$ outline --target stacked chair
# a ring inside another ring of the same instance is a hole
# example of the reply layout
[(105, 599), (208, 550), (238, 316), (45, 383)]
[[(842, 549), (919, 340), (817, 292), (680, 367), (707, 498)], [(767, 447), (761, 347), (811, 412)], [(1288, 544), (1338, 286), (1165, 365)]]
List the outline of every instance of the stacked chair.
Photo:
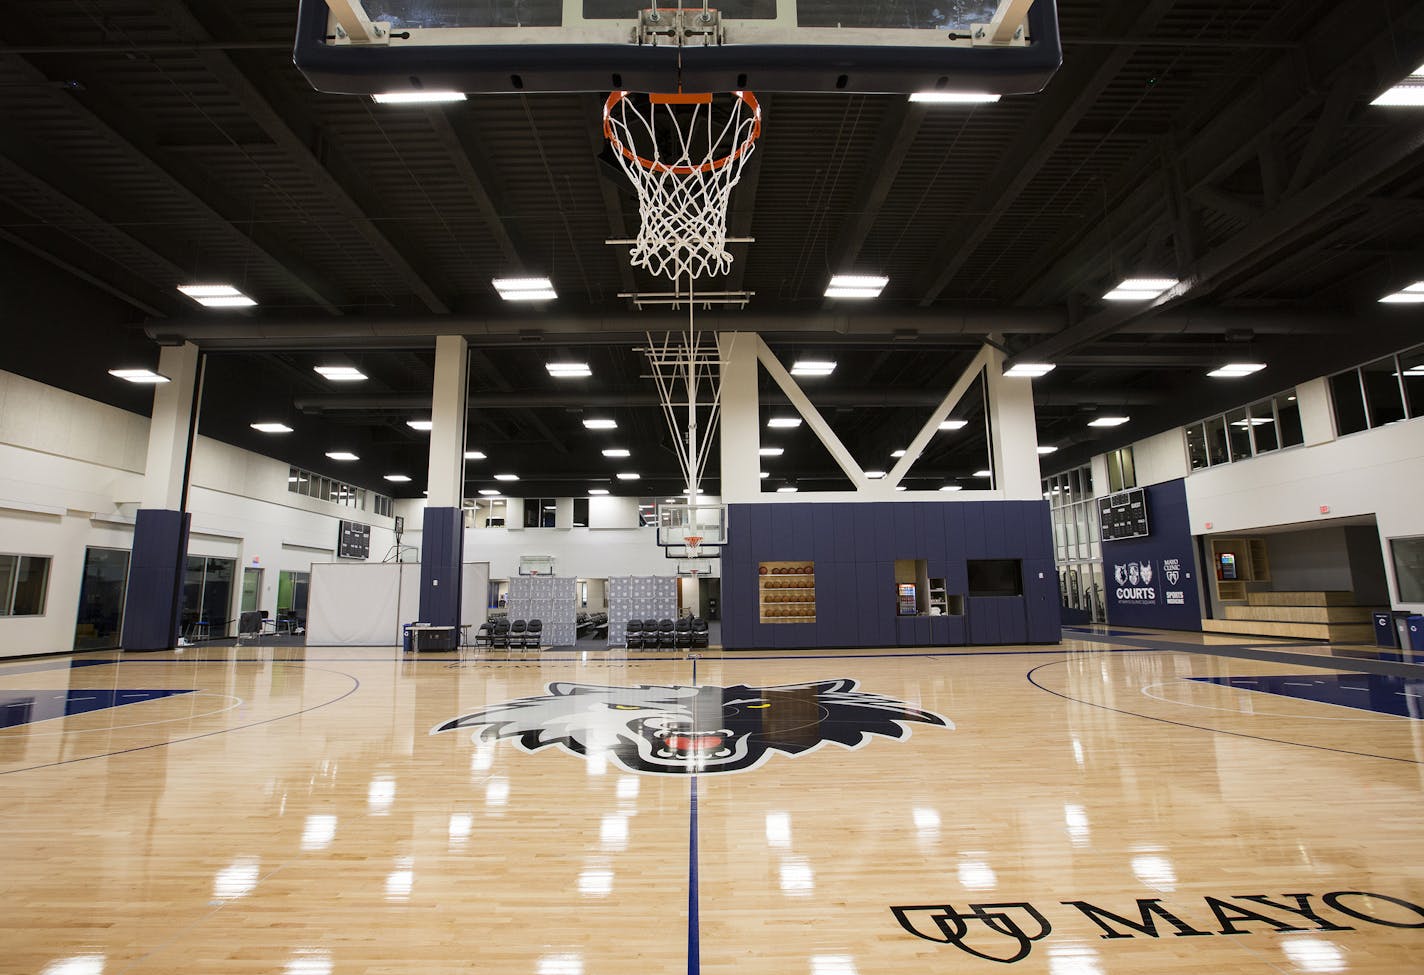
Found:
[(541, 619), (536, 618), (528, 621), (524, 638), (524, 648), (539, 649), (542, 645), (542, 637), (543, 625)]
[(673, 620), (669, 618), (665, 618), (658, 622), (657, 627), (657, 647), (667, 649), (673, 648), (675, 644), (675, 625)]
[(694, 648), (706, 648), (709, 644), (709, 628), (706, 620), (695, 616), (691, 621), (691, 642), (690, 646)]
[(640, 649), (644, 647), (645, 636), (642, 621), (635, 619), (631, 619), (626, 622), (625, 637), (625, 644), (628, 649)]
[(692, 644), (692, 621), (690, 617), (683, 616), (676, 621), (674, 631), (674, 646), (678, 648), (689, 648)]

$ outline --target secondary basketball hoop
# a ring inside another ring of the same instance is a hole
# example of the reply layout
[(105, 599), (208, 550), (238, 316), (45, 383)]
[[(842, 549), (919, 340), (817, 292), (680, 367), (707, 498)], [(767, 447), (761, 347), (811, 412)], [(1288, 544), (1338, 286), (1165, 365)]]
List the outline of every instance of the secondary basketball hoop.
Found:
[(603, 130), (618, 162), (638, 193), (641, 225), (629, 257), (633, 265), (676, 280), (728, 273), (734, 258), (726, 249), (728, 204), (733, 191), (762, 131), (761, 107), (750, 91), (735, 91), (720, 97), (709, 93), (654, 93), (642, 96), (626, 91), (613, 91), (606, 102), (603, 115)]

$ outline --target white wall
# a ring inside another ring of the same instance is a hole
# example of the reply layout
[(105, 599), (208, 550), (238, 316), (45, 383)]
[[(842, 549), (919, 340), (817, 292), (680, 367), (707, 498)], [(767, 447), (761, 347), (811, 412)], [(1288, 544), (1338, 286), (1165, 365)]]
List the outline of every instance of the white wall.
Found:
[[(141, 497), (149, 424), (145, 417), (0, 371), (0, 553), (48, 556), (52, 559), (44, 616), (0, 618), (0, 657), (72, 650), (86, 546), (131, 549), (134, 515)], [(314, 561), (333, 561), (340, 520), (358, 521), (372, 525), (371, 558), (379, 562), (393, 543), (393, 519), (293, 494), (287, 490), (287, 464), (200, 437), (195, 449), (189, 508), (192, 514), (191, 554), (235, 558), (241, 567), (260, 567), (265, 571), (259, 607), (275, 616), (279, 570), (308, 571)], [(240, 601), (241, 579), (235, 579), (229, 617), (235, 617)]]

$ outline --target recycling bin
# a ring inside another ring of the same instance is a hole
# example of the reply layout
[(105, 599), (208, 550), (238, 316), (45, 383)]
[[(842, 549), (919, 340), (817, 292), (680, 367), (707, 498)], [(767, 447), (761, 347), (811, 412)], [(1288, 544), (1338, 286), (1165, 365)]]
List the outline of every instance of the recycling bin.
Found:
[(1399, 648), (1398, 634), (1395, 628), (1391, 612), (1375, 612), (1373, 616), (1376, 646), (1386, 648)]
[(1409, 615), (1406, 620), (1409, 638), (1408, 645), (1411, 650), (1424, 651), (1424, 615)]

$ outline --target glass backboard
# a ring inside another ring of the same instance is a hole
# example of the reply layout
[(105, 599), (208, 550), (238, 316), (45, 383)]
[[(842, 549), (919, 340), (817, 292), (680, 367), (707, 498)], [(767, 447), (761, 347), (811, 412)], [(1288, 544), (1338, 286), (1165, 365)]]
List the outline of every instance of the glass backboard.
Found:
[(699, 2), (680, 10), (667, 0), (658, 8), (631, 0), (324, 0), (301, 0), (295, 61), (316, 88), (326, 91), (372, 94), (389, 91), (450, 90), (465, 92), (676, 91), (679, 59), (683, 91), (819, 91), (908, 93), (932, 90), (1008, 94), (1039, 91), (1060, 65), (1061, 57), (1055, 0), (878, 0), (727, 0), (709, 5), (707, 18)]

